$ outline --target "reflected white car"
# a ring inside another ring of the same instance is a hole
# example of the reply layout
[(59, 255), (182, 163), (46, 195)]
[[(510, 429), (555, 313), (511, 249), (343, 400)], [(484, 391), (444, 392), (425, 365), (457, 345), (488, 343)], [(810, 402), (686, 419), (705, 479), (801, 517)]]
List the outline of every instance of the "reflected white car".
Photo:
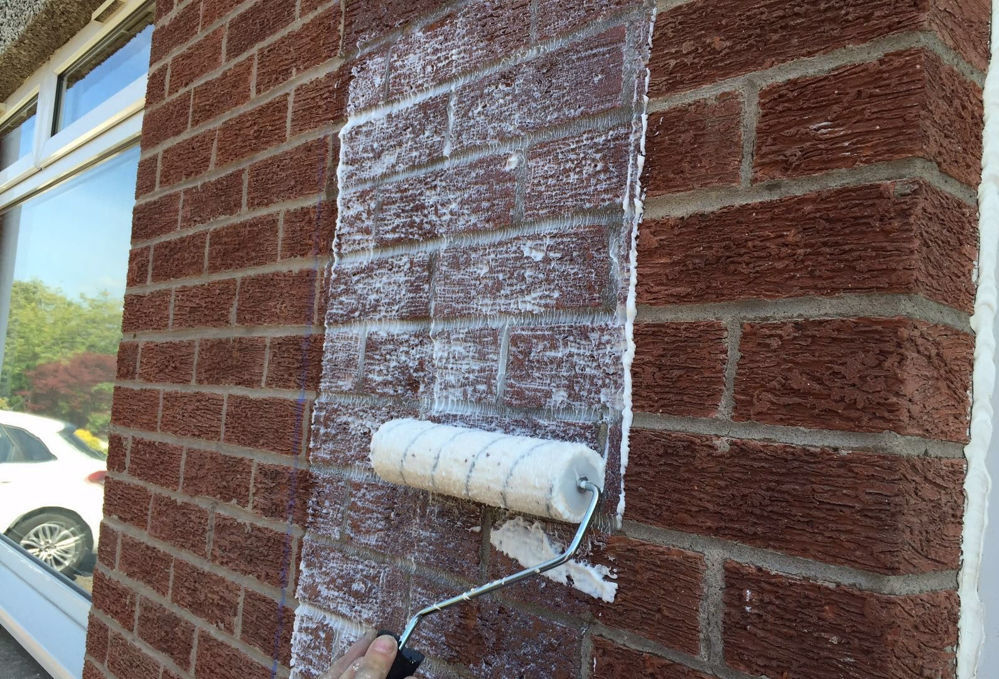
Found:
[(102, 512), (104, 479), (106, 472), (106, 458), (103, 453), (94, 450), (74, 434), (76, 427), (61, 420), (10, 411), (0, 411), (0, 530), (34, 556), (71, 578), (96, 549)]

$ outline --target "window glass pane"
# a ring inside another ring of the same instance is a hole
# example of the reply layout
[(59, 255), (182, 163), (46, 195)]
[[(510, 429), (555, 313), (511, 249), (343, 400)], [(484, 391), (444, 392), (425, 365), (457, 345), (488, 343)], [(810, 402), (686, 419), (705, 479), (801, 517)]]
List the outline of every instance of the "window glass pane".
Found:
[(33, 145), (36, 121), (37, 101), (34, 100), (21, 109), (2, 124), (0, 124), (0, 170), (3, 170), (30, 153)]
[(4, 427), (19, 451), (19, 455), (16, 461), (27, 462), (43, 462), (54, 458), (45, 445), (35, 436), (24, 429), (14, 427)]
[(57, 132), (73, 123), (147, 72), (150, 58), (151, 39), (153, 30), (151, 12), (145, 10), (128, 22), (63, 73), (59, 79), (59, 104), (53, 132)]
[(119, 340), (139, 151), (135, 147), (0, 215), (8, 258), (13, 251), (13, 281), (9, 289), (9, 310), (0, 379), (0, 426), (27, 432), (20, 438), (12, 436), (15, 449), (27, 450), (32, 439), (45, 448), (51, 459), (41, 462), (11, 462), (0, 466), (0, 531), (43, 560), (89, 589), (101, 513), (111, 399)]

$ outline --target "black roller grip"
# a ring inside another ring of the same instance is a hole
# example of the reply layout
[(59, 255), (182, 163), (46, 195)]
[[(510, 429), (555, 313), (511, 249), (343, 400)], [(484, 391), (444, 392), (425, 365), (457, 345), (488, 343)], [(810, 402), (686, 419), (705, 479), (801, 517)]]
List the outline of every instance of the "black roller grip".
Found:
[[(397, 654), (394, 662), (386, 679), (404, 679), (414, 675), (425, 658), (424, 654), (418, 652), (408, 647), (400, 650)], [(377, 636), (387, 635), (392, 636), (398, 642), (399, 636), (387, 630), (379, 630)]]

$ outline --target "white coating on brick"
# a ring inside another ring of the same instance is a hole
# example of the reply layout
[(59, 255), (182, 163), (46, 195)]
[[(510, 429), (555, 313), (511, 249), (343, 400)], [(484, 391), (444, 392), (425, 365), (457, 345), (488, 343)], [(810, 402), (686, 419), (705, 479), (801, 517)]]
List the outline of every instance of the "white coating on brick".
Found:
[(976, 334), (972, 388), (973, 395), (969, 443), (965, 448), (968, 467), (964, 486), (966, 501), (962, 538), (962, 559), (958, 590), (961, 604), (957, 658), (957, 679), (976, 679), (985, 642), (985, 610), (979, 591), (985, 535), (988, 518), (988, 503), (991, 481), (986, 461), (993, 435), (993, 397), (996, 375), (997, 260), (999, 256), (999, 65), (996, 61), (999, 49), (999, 1), (994, 0), (992, 14), (992, 56), (984, 89), (983, 178), (979, 189), (980, 235), (977, 296), (971, 324)]
[[(500, 527), (493, 529), (490, 535), (490, 542), (494, 548), (526, 567), (534, 566), (553, 558), (565, 550), (563, 545), (553, 545), (539, 522), (529, 523), (520, 516), (504, 522)], [(618, 585), (612, 580), (617, 577), (608, 566), (589, 564), (576, 560), (572, 560), (560, 567), (543, 573), (542, 576), (562, 584), (569, 584), (576, 589), (588, 595), (610, 603), (614, 601)]]

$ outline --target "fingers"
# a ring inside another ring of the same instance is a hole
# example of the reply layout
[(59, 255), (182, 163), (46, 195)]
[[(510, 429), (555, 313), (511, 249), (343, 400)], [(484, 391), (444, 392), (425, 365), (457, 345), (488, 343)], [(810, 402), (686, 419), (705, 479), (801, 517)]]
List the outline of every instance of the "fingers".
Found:
[(374, 640), (368, 648), (363, 658), (355, 663), (342, 675), (341, 679), (385, 679), (392, 666), (397, 650), (397, 643), (394, 638), (389, 635), (384, 635)]
[(352, 663), (362, 657), (376, 636), (373, 630), (366, 633), (348, 649), (345, 653), (327, 672), (321, 679), (340, 679), (341, 675), (350, 667)]

